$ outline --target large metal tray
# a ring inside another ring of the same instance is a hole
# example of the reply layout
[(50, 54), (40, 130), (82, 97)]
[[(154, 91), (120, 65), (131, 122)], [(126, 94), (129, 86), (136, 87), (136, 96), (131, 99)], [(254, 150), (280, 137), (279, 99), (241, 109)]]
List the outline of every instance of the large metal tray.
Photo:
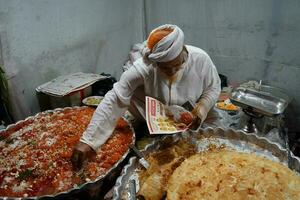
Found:
[[(41, 200), (50, 199), (68, 199), (73, 200), (91, 198), (95, 198), (99, 197), (94, 193), (99, 193), (107, 184), (109, 182), (115, 181), (121, 171), (123, 167), (128, 161), (128, 154), (130, 153), (130, 149), (128, 149), (118, 162), (113, 165), (106, 173), (101, 175), (94, 180), (89, 181), (79, 186), (73, 188), (67, 191), (62, 192), (51, 195), (47, 195), (34, 197), (23, 198), (25, 197), (6, 197), (0, 196), (0, 200), (8, 200), (35, 199), (43, 199)], [(78, 109), (82, 107), (77, 106), (73, 107), (58, 108), (53, 110), (48, 110), (29, 117), (24, 120), (21, 120), (14, 124), (9, 125), (6, 129), (0, 131), (0, 136), (3, 131), (13, 128), (19, 124), (32, 119), (42, 114), (47, 113), (52, 113), (65, 110), (72, 109)], [(133, 133), (133, 138), (131, 144), (135, 144), (135, 133), (133, 128), (131, 124), (128, 120), (123, 118), (128, 122)], [(111, 188), (108, 187), (104, 189), (108, 191)], [(83, 106), (84, 108), (88, 106)], [(113, 185), (109, 186), (112, 187)]]
[[(235, 150), (239, 152), (251, 152), (255, 153), (260, 156), (263, 156), (274, 161), (279, 162), (290, 167), (290, 168), (300, 174), (300, 159), (287, 151), (278, 144), (270, 141), (266, 138), (257, 136), (257, 135), (241, 131), (237, 131), (232, 129), (213, 128), (205, 128), (207, 129), (202, 129), (197, 132), (190, 131), (181, 134), (171, 135), (166, 136), (163, 138), (156, 139), (152, 144), (146, 146), (142, 153), (146, 154), (157, 151), (161, 146), (166, 146), (163, 144), (171, 144), (181, 139), (187, 139), (196, 145), (199, 152), (207, 149), (210, 144), (214, 144), (218, 146), (225, 144), (227, 149), (228, 148)], [(117, 179), (116, 184), (113, 191), (114, 192), (113, 197), (114, 200), (121, 200), (129, 199), (129, 193), (128, 186), (129, 180), (135, 179), (138, 189), (139, 187), (139, 183), (138, 179), (137, 170), (140, 166), (140, 165), (136, 157), (132, 157), (127, 165), (124, 167), (120, 177)]]
[(284, 95), (279, 95), (277, 91), (276, 95), (269, 91), (256, 90), (247, 88), (241, 88), (241, 87), (233, 90), (230, 97), (231, 102), (236, 105), (242, 107), (242, 108), (247, 110), (247, 109), (264, 115), (271, 116), (277, 115), (283, 113), (289, 102), (289, 100), (287, 96), (283, 94)]

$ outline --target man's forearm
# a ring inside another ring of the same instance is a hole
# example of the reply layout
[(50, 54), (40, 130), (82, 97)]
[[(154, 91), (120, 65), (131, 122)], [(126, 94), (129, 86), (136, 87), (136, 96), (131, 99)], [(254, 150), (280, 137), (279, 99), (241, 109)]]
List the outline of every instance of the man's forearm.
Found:
[(122, 104), (118, 100), (118, 98), (113, 89), (106, 94), (106, 95), (104, 99), (101, 103), (97, 108), (93, 116), (89, 125), (84, 133), (81, 138), (80, 141), (85, 143), (89, 145), (95, 150), (96, 150), (104, 143), (105, 143), (112, 133), (116, 125), (118, 119), (123, 115), (127, 108), (127, 107), (123, 105), (119, 105)]

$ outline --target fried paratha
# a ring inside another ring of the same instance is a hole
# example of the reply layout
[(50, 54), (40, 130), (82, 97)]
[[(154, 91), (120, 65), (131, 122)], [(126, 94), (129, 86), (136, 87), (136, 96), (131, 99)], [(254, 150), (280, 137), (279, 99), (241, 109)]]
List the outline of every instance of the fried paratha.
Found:
[(167, 200), (181, 200), (220, 199), (224, 200), (229, 199), (273, 199), (287, 199), (300, 200), (300, 177), (294, 172), (287, 167), (281, 164), (259, 156), (254, 154), (242, 153), (226, 150), (218, 150), (195, 154), (184, 161), (173, 173), (169, 179), (167, 189)]

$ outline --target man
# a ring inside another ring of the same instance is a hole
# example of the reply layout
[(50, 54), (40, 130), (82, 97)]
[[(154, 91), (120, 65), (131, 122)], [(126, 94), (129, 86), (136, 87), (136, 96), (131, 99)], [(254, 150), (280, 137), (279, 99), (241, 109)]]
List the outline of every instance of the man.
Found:
[[(181, 105), (188, 101), (195, 103), (196, 105), (192, 113), (203, 121), (206, 117), (208, 112), (214, 105), (218, 98), (220, 91), (220, 80), (216, 68), (207, 53), (196, 47), (184, 45), (184, 35), (181, 29), (175, 25), (169, 25), (167, 24), (154, 29), (150, 34), (147, 40), (147, 45), (143, 51), (144, 57), (139, 59), (133, 63), (133, 66), (123, 73), (119, 81), (115, 83), (113, 89), (106, 94), (103, 100), (96, 110), (88, 127), (73, 151), (72, 162), (75, 168), (80, 168), (84, 160), (95, 152), (109, 137), (113, 131), (117, 121), (124, 113), (128, 109), (137, 118), (145, 118), (145, 95), (153, 97), (166, 104), (171, 105)], [(136, 95), (139, 91), (140, 95)]]

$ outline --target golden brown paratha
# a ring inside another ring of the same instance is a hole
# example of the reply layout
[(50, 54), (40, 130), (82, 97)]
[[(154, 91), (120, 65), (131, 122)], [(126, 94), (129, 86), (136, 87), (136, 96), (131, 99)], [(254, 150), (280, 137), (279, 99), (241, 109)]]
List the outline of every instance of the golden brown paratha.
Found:
[(294, 172), (287, 167), (279, 163), (257, 156), (254, 154), (241, 153), (233, 151), (222, 150), (210, 151), (203, 153), (196, 154), (185, 160), (173, 173), (169, 179), (167, 189), (167, 200), (183, 200), (220, 199), (224, 200), (229, 199), (268, 199), (272, 200), (277, 199), (287, 199), (300, 200), (300, 177)]

